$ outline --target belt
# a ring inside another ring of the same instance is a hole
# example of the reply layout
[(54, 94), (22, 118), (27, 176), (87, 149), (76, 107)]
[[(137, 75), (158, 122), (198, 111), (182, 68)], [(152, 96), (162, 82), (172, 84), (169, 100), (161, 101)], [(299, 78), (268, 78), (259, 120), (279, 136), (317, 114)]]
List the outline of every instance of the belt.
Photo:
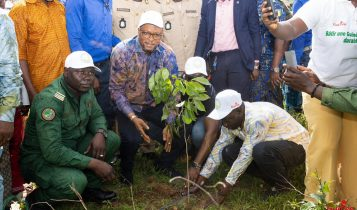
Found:
[(308, 51), (312, 50), (311, 46), (308, 46), (304, 47), (303, 51), (306, 52), (304, 51)]

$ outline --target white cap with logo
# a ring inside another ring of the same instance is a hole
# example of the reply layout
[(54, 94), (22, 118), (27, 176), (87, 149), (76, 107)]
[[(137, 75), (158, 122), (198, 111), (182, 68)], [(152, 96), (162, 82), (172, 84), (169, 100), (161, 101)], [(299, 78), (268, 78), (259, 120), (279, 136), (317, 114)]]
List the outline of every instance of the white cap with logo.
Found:
[(216, 120), (220, 120), (224, 118), (229, 114), (231, 113), (231, 111), (241, 106), (242, 103), (241, 94), (235, 91), (235, 90), (228, 89), (220, 92), (216, 95), (215, 102), (215, 107), (213, 111), (207, 116), (210, 118)]
[(200, 73), (206, 76), (207, 76), (206, 65), (206, 64), (205, 60), (201, 57), (195, 56), (196, 57), (192, 57), (188, 58), (188, 59), (185, 64), (185, 74), (190, 75), (198, 73)]
[(140, 20), (138, 26), (138, 28), (145, 24), (151, 24), (156, 26), (160, 28), (163, 28), (163, 19), (161, 13), (153, 10), (150, 10), (145, 12), (141, 15)]
[(94, 65), (93, 60), (90, 54), (84, 51), (75, 51), (70, 54), (67, 57), (65, 61), (65, 67), (67, 68), (80, 69), (89, 67), (93, 67), (97, 72), (101, 72), (101, 70), (97, 67)]

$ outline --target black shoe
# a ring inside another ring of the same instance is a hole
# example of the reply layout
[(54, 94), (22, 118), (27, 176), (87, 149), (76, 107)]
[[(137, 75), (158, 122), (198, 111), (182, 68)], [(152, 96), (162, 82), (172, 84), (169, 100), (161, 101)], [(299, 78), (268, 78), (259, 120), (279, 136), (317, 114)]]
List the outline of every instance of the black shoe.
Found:
[(155, 170), (160, 172), (165, 175), (171, 178), (179, 176), (183, 177), (183, 174), (182, 174), (174, 169), (175, 168), (169, 167), (163, 167), (155, 166)]
[(101, 202), (114, 199), (117, 196), (115, 192), (111, 191), (106, 191), (99, 189), (90, 188), (86, 188), (84, 192), (83, 191), (82, 196), (84, 200), (84, 201)]

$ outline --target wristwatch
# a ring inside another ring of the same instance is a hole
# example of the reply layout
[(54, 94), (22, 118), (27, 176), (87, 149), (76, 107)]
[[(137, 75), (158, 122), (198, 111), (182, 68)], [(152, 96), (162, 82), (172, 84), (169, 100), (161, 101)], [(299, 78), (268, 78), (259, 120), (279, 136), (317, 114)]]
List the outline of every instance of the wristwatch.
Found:
[(274, 67), (273, 70), (274, 72), (279, 73), (280, 72), (280, 68), (278, 67)]
[(96, 133), (101, 133), (104, 137), (106, 139), (108, 135), (106, 130), (105, 130), (101, 128), (97, 130)]

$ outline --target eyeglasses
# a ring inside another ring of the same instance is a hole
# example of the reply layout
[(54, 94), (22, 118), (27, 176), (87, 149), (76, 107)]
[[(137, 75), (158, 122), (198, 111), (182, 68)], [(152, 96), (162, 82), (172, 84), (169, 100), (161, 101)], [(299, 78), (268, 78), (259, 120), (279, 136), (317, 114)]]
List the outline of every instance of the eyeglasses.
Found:
[(75, 70), (76, 74), (77, 73), (82, 77), (88, 76), (89, 77), (94, 77), (95, 75), (96, 74), (92, 71), (86, 70)]
[(141, 31), (140, 29), (141, 35), (142, 37), (146, 39), (149, 39), (151, 36), (154, 40), (158, 40), (162, 38), (162, 34), (156, 33), (152, 33), (144, 31)]

